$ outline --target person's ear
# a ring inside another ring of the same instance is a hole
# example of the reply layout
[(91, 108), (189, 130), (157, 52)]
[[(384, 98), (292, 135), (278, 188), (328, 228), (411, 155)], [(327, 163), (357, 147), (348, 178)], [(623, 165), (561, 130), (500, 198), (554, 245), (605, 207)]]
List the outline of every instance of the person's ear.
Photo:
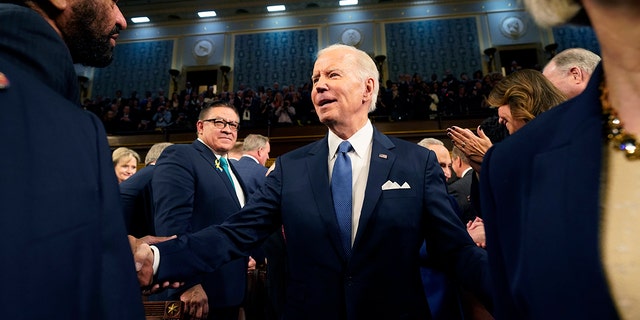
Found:
[(67, 0), (51, 0), (47, 1), (51, 4), (51, 6), (55, 8), (60, 11), (64, 11), (68, 6), (69, 5), (69, 1)]
[(365, 81), (365, 88), (362, 101), (364, 102), (369, 101), (371, 101), (373, 93), (375, 86), (375, 82), (378, 80), (371, 78), (367, 78)]
[(573, 67), (571, 67), (569, 71), (574, 82), (577, 83), (582, 83), (584, 79), (583, 73), (581, 69), (579, 67), (575, 66)]

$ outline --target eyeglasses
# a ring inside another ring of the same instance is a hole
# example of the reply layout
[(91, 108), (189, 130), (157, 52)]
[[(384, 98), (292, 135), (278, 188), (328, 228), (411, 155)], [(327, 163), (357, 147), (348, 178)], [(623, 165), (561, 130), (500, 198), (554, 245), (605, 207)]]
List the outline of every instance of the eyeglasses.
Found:
[(226, 121), (222, 119), (216, 118), (212, 119), (206, 119), (201, 121), (206, 122), (208, 122), (213, 123), (214, 127), (218, 129), (222, 129), (226, 127), (227, 126), (229, 126), (230, 130), (235, 131), (239, 130), (239, 124), (235, 122)]

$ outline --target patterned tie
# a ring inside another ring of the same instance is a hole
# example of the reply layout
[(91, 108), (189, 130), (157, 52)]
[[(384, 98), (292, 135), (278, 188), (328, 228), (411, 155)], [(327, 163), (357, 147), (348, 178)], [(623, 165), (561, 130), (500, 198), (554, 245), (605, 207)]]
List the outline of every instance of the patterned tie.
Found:
[(229, 179), (233, 187), (235, 188), (233, 180), (229, 171), (229, 167), (228, 160), (224, 157), (221, 156), (219, 159), (223, 170), (225, 172)]
[(344, 250), (349, 258), (351, 254), (352, 209), (352, 172), (351, 161), (347, 153), (353, 148), (348, 141), (344, 141), (339, 145), (332, 173), (331, 187), (334, 205)]

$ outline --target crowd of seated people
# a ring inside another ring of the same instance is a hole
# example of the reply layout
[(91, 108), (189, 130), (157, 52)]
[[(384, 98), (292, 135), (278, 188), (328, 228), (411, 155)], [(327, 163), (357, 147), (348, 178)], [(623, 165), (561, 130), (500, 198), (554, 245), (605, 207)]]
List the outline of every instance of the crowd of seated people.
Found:
[[(128, 98), (124, 97), (121, 89), (116, 91), (113, 98), (99, 97), (84, 100), (83, 107), (93, 112), (101, 118), (108, 134), (122, 134), (145, 133), (170, 129), (174, 131), (194, 131), (200, 109), (216, 100), (223, 100), (231, 103), (237, 108), (243, 128), (261, 128), (281, 126), (310, 125), (319, 123), (311, 99), (311, 84), (281, 86), (277, 82), (270, 86), (261, 86), (255, 89), (241, 85), (237, 91), (227, 90), (215, 93), (212, 87), (200, 93), (187, 82), (185, 89), (171, 93), (171, 98), (166, 96), (163, 89), (145, 92), (144, 97), (139, 97), (137, 92), (132, 92)], [(430, 81), (424, 81), (420, 75), (400, 74), (397, 81), (387, 80), (381, 87), (377, 110), (370, 115), (378, 121), (400, 121), (434, 119), (438, 117), (480, 116), (492, 114), (485, 104), (485, 99), (495, 84), (502, 78), (502, 74), (498, 73), (483, 75), (481, 71), (476, 71), (471, 78), (465, 72), (456, 77), (448, 71), (441, 79), (435, 74), (430, 76)]]
[(424, 81), (420, 75), (416, 74), (412, 75), (404, 74), (399, 76), (396, 82), (387, 79), (386, 87), (381, 87), (377, 108), (373, 115), (378, 119), (387, 119), (392, 121), (432, 119), (438, 117), (483, 116), (491, 113), (485, 103), (485, 99), (496, 83), (502, 79), (502, 74), (498, 73), (483, 75), (481, 71), (476, 71), (471, 79), (466, 73), (462, 73), (458, 79), (449, 72), (440, 80), (436, 74), (431, 75), (431, 81)]

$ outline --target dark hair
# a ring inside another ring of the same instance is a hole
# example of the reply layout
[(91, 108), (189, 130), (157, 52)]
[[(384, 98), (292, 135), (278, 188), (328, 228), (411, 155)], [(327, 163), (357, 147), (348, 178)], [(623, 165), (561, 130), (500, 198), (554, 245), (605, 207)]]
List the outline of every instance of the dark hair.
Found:
[(487, 118), (481, 122), (480, 127), (486, 136), (491, 140), (493, 144), (497, 143), (503, 140), (509, 136), (509, 132), (505, 126), (499, 123), (499, 118), (496, 114)]
[(240, 118), (239, 114), (235, 107), (229, 103), (225, 101), (221, 100), (218, 100), (214, 101), (209, 105), (203, 108), (199, 114), (198, 120), (203, 120), (207, 117), (206, 116), (210, 109), (222, 107), (224, 107), (232, 109), (238, 117), (239, 118)]

